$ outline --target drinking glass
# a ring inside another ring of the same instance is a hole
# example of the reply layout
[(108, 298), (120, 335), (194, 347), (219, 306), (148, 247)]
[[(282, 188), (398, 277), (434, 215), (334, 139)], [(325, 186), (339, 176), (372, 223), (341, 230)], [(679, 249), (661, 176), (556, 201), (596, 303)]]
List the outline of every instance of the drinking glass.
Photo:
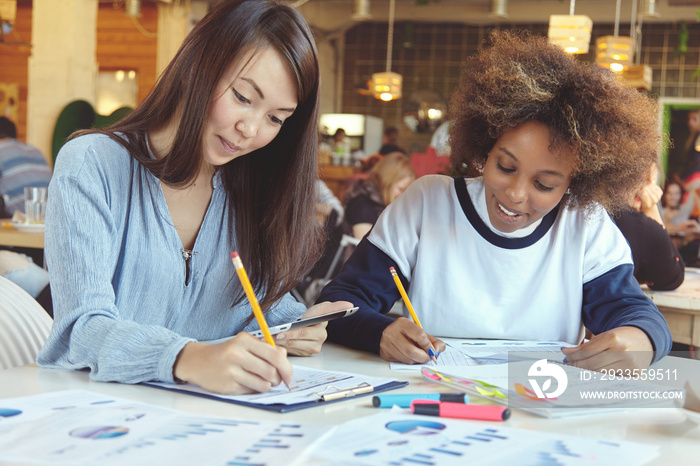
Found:
[(30, 224), (43, 224), (45, 220), (47, 192), (47, 187), (24, 187), (25, 201), (25, 208), (26, 222)]

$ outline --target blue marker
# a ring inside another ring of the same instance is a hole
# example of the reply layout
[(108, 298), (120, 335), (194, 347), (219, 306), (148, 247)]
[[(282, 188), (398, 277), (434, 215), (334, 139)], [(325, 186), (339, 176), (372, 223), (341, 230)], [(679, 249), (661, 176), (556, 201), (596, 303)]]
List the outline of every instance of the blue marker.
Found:
[(464, 403), (469, 403), (469, 395), (462, 393), (424, 393), (422, 394), (400, 394), (378, 395), (373, 397), (372, 403), (374, 407), (383, 408), (390, 408), (395, 405), (404, 408), (410, 407), (412, 401), (417, 400), (432, 400), (445, 402)]

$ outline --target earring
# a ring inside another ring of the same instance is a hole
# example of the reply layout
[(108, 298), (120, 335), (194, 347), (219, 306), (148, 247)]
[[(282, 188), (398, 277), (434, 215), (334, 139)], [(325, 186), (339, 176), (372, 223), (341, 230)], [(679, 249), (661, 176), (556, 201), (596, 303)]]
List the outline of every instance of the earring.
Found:
[(567, 188), (566, 193), (564, 193), (568, 195), (571, 194), (571, 192), (570, 188)]

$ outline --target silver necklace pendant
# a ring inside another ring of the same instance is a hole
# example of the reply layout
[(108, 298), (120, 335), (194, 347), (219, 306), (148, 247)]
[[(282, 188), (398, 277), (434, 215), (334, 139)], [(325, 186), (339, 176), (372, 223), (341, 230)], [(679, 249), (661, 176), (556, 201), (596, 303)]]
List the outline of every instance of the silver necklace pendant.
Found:
[(183, 248), (181, 250), (182, 256), (185, 261), (188, 261), (193, 255), (197, 254), (197, 252), (193, 252), (191, 249), (187, 249)]

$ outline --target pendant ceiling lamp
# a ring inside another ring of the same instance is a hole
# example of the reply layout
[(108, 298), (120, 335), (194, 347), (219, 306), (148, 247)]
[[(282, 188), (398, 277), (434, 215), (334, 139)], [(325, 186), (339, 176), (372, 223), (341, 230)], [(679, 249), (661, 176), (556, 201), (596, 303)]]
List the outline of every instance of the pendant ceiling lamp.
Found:
[(656, 0), (645, 0), (644, 3), (643, 17), (651, 18), (655, 18), (660, 16), (657, 10)]
[(588, 53), (592, 26), (592, 22), (591, 18), (585, 15), (574, 15), (575, 0), (571, 0), (570, 5), (570, 15), (550, 15), (548, 37), (550, 42), (560, 46), (568, 53)]
[(126, 16), (131, 17), (141, 17), (141, 0), (126, 0), (125, 5), (125, 12)]
[(397, 73), (391, 72), (391, 57), (393, 45), (393, 34), (395, 10), (395, 0), (390, 0), (389, 20), (389, 24), (387, 48), (387, 54), (386, 71), (373, 74), (371, 80), (371, 92), (375, 98), (384, 101), (389, 101), (401, 98), (402, 82), (402, 76)]
[(492, 0), (492, 16), (503, 18), (508, 18), (507, 9), (507, 0)]
[(355, 0), (355, 10), (351, 17), (355, 21), (366, 21), (372, 18), (369, 9), (369, 0)]
[(629, 86), (636, 89), (643, 89), (649, 91), (652, 89), (652, 82), (653, 72), (651, 66), (644, 64), (636, 64), (638, 65), (633, 65), (622, 71), (621, 76), (622, 81)]
[(621, 72), (633, 65), (634, 49), (634, 41), (632, 37), (618, 36), (619, 28), (621, 0), (617, 0), (616, 5), (616, 14), (614, 36), (602, 36), (596, 40), (596, 53), (595, 62), (600, 66), (610, 69), (615, 72)]
[(642, 23), (644, 17), (650, 13), (649, 6), (655, 11), (655, 3), (651, 0), (646, 0), (641, 18), (637, 23), (637, 0), (633, 0), (633, 4), (630, 30), (634, 45), (634, 64), (625, 69), (617, 75), (624, 83), (633, 88), (640, 90), (652, 91), (652, 84), (653, 72), (650, 66), (646, 64), (640, 64), (641, 58), (641, 45)]

